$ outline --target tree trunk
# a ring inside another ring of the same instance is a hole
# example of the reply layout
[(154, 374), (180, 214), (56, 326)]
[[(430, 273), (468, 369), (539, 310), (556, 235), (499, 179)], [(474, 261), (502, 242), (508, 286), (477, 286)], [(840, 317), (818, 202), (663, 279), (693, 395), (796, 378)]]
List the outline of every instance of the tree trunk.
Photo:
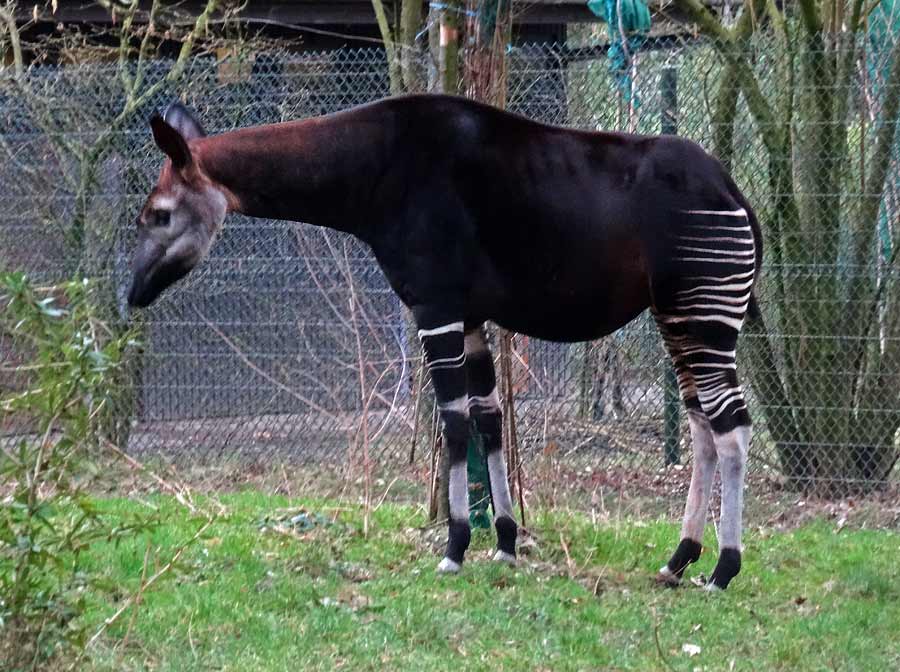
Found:
[(382, 0), (371, 0), (376, 19), (384, 46), (388, 68), (390, 95), (397, 95), (403, 92), (403, 74), (400, 54), (386, 9)]
[[(763, 89), (740, 48), (752, 7), (749, 0), (734, 32), (724, 29), (714, 16), (693, 0), (679, 0), (679, 5), (694, 17), (701, 29), (715, 37), (726, 64), (713, 115), (715, 150), (725, 165), (732, 168), (736, 90), (743, 92), (768, 157), (768, 191), (772, 196), (767, 208), (758, 208), (766, 235), (767, 268), (757, 288), (768, 317), (785, 338), (774, 340), (761, 316), (748, 320), (746, 345), (752, 366), (748, 372), (788, 481), (835, 492), (834, 483), (869, 482), (886, 478), (895, 461), (894, 437), (900, 422), (896, 389), (900, 376), (892, 375), (900, 354), (891, 352), (898, 325), (879, 318), (891, 314), (894, 292), (878, 269), (875, 233), (900, 100), (899, 44), (884, 97), (883, 118), (865, 180), (859, 213), (843, 211), (850, 161), (846, 118), (850, 109), (862, 0), (853, 0), (850, 17), (829, 15), (833, 30), (825, 32), (816, 0), (800, 0), (801, 55), (796, 64), (785, 18), (771, 2), (767, 8), (780, 50), (774, 95)], [(850, 255), (841, 250), (842, 242), (851, 240)], [(880, 352), (877, 342), (888, 343)]]
[(419, 92), (425, 89), (424, 73), (420, 62), (421, 50), (417, 36), (422, 29), (423, 19), (423, 5), (421, 0), (403, 0), (400, 15), (400, 27), (399, 52), (401, 76), (405, 92)]
[(460, 17), (463, 10), (462, 0), (447, 0), (446, 6), (441, 15), (439, 31), (439, 79), (441, 83), (441, 89), (442, 93), (455, 94), (459, 89), (459, 37)]

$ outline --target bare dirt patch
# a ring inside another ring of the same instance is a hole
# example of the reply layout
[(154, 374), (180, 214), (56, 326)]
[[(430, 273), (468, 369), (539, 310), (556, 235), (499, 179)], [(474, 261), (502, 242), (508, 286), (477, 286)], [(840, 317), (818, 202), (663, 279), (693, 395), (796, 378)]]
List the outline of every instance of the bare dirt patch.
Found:
[[(690, 465), (676, 465), (650, 470), (616, 466), (612, 467), (540, 455), (525, 461), (523, 476), (527, 519), (528, 509), (557, 509), (581, 511), (601, 518), (624, 517), (680, 520), (690, 481)], [(147, 463), (150, 467), (199, 493), (218, 494), (250, 489), (292, 497), (327, 497), (362, 503), (364, 490), (364, 472), (360, 466), (344, 464), (318, 465), (295, 465), (257, 461), (196, 465), (173, 463), (155, 457)], [(745, 501), (745, 519), (748, 526), (790, 530), (816, 519), (831, 519), (840, 527), (900, 529), (900, 484), (892, 483), (866, 496), (831, 499), (812, 497), (786, 489), (778, 478), (763, 473), (752, 473), (748, 475)], [(430, 479), (427, 464), (412, 464), (395, 463), (374, 466), (370, 478), (370, 500), (372, 507), (384, 502), (426, 506)], [(147, 480), (136, 476), (119, 481), (118, 491), (147, 491)], [(718, 487), (716, 483), (711, 504), (711, 512), (718, 511)]]

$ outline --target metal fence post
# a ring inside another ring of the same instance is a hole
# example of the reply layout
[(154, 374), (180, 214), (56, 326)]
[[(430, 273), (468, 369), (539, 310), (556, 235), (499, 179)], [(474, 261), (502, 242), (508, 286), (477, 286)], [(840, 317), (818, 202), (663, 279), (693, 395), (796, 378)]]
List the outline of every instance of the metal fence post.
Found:
[[(671, 361), (667, 358), (664, 365), (665, 369), (663, 382), (664, 390), (664, 452), (666, 464), (674, 464), (679, 462), (680, 456), (680, 407), (681, 403), (675, 371)], [(661, 134), (676, 134), (678, 129), (677, 76), (676, 68), (668, 66), (662, 69), (660, 75), (660, 98)]]

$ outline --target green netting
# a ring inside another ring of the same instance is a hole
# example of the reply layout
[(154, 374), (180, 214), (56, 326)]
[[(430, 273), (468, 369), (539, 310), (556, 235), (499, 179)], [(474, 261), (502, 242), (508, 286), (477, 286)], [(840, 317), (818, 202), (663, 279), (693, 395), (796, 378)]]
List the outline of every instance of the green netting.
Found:
[(490, 501), (489, 478), (483, 446), (483, 441), (473, 422), (471, 429), (467, 452), (467, 465), (469, 489), (470, 524), (475, 528), (481, 528), (486, 529), (490, 528), (491, 518), (488, 509)]
[(638, 107), (639, 100), (632, 87), (631, 67), (633, 56), (642, 46), (650, 29), (651, 17), (647, 5), (641, 0), (589, 0), (587, 4), (590, 11), (607, 22), (610, 45), (607, 52), (609, 69), (616, 79), (621, 95), (626, 102)]

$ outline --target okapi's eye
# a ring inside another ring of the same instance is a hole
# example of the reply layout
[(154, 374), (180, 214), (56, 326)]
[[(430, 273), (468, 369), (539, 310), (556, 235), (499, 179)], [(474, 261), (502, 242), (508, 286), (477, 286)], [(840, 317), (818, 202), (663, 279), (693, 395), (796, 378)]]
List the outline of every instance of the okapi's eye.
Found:
[(156, 210), (154, 214), (155, 214), (155, 225), (161, 227), (168, 226), (170, 222), (170, 218), (171, 212), (168, 210)]

